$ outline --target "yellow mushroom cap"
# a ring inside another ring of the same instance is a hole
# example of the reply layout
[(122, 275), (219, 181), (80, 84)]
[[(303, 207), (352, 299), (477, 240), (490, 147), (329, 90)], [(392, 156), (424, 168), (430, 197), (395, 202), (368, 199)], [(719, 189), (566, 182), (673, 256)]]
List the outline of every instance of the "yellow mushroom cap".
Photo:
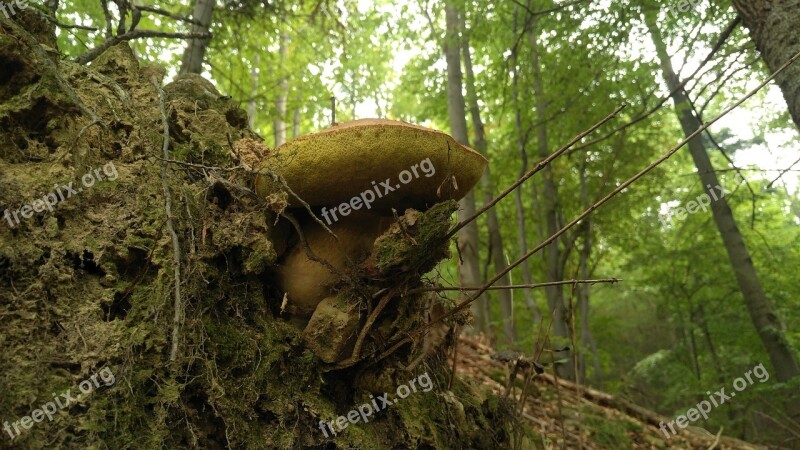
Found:
[[(320, 132), (300, 137), (279, 146), (267, 160), (264, 168), (282, 176), (290, 189), (311, 206), (334, 206), (349, 202), (355, 197), (370, 198), (369, 190), (375, 195), (369, 209), (385, 210), (393, 207), (402, 212), (406, 208), (426, 209), (436, 203), (449, 199), (461, 199), (479, 180), (489, 161), (471, 148), (461, 145), (450, 136), (442, 132), (398, 121), (379, 119), (362, 119), (335, 125)], [(256, 179), (256, 193), (265, 197), (282, 189), (267, 176), (259, 175)], [(290, 194), (289, 205), (296, 207), (300, 204)], [(387, 193), (387, 185), (394, 190)]]

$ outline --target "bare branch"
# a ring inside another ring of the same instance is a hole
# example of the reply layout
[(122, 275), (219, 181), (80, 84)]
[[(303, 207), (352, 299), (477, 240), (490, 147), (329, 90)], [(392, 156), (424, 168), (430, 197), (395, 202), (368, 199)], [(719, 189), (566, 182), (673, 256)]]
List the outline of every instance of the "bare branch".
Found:
[(74, 59), (74, 62), (81, 64), (87, 64), (95, 59), (107, 49), (112, 46), (124, 41), (128, 41), (140, 38), (148, 38), (152, 37), (157, 38), (194, 39), (194, 38), (203, 39), (211, 37), (210, 33), (181, 33), (165, 32), (154, 30), (133, 30), (121, 35), (112, 37), (96, 47), (80, 56)]
[[(529, 289), (553, 286), (564, 285), (587, 284), (608, 283), (613, 284), (624, 280), (617, 278), (608, 278), (605, 279), (575, 280), (577, 279), (559, 281), (528, 284), (501, 286), (491, 286), (486, 290), (500, 290)], [(426, 292), (457, 291), (474, 291), (482, 289), (482, 287), (425, 287), (409, 290), (405, 294), (414, 294)]]
[(202, 23), (192, 18), (187, 16), (183, 16), (176, 14), (170, 12), (163, 9), (152, 6), (137, 6), (138, 10), (145, 11), (160, 15), (165, 16), (178, 21), (181, 21), (196, 25), (203, 26)]

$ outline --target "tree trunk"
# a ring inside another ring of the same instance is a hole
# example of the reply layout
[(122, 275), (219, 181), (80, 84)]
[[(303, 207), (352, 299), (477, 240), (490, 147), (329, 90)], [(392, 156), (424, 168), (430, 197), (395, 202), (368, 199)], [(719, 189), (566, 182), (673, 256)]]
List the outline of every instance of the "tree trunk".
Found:
[[(481, 119), (468, 39), (465, 35), (462, 40), (462, 48), (464, 61), (466, 88), (475, 139), (475, 149), (485, 156), (487, 156), (488, 145), (486, 141), (484, 126)], [(502, 271), (508, 264), (505, 254), (496, 208), (492, 208), (486, 211), (492, 262), (496, 273)], [(502, 316), (503, 330), (506, 343), (511, 347), (515, 346), (517, 339), (517, 334), (514, 315), (512, 291), (508, 290), (497, 291), (499, 297)], [(490, 174), (490, 168), (487, 167), (481, 178), (481, 186), (485, 203), (489, 203), (494, 197)], [(501, 285), (511, 285), (510, 276), (506, 273), (499, 281)]]
[(255, 130), (255, 118), (257, 107), (257, 103), (256, 99), (258, 92), (258, 69), (260, 62), (260, 55), (256, 54), (253, 59), (253, 66), (251, 69), (251, 98), (248, 103), (248, 120), (250, 130)]
[(294, 109), (293, 119), (292, 136), (293, 139), (298, 137), (300, 132), (300, 122), (301, 118), (300, 111), (300, 105), (302, 101), (302, 95), (298, 93), (296, 100), (297, 104)]
[[(444, 50), (447, 63), (447, 81), (448, 109), (451, 132), (452, 136), (459, 142), (465, 145), (469, 145), (466, 118), (465, 103), (462, 91), (462, 76), (460, 55), (459, 34), (461, 27), (458, 11), (452, 4), (448, 3), (445, 8), (446, 16), (446, 32)], [(459, 266), (459, 281), (462, 286), (478, 286), (483, 282), (480, 274), (479, 247), (479, 237), (477, 223), (473, 221), (458, 232), (458, 247), (461, 259)], [(478, 332), (489, 333), (489, 320), (486, 296), (482, 295), (471, 306), (474, 317), (474, 329)], [(460, 207), (458, 215), (459, 222), (473, 215), (476, 210), (474, 192), (470, 191), (459, 203)]]
[[(800, 51), (800, 39), (797, 38), (800, 27), (800, 0), (733, 0), (733, 5), (742, 17), (743, 21), (769, 69), (774, 72)], [(790, 113), (796, 125), (800, 128), (800, 63), (795, 63), (778, 76), (776, 80), (782, 91)]]
[[(519, 102), (519, 77), (517, 68), (518, 60), (516, 51), (513, 51), (511, 57), (513, 75), (512, 86), (512, 95), (515, 113), (515, 131), (517, 138), (517, 144), (521, 162), (519, 177), (523, 176), (528, 170), (528, 159), (526, 147), (526, 137), (522, 129), (522, 115)], [(521, 256), (528, 252), (527, 233), (525, 222), (525, 211), (521, 187), (514, 191), (515, 204), (517, 211), (517, 230)], [(525, 304), (533, 316), (532, 328), (535, 329), (542, 320), (542, 315), (535, 301), (532, 289), (524, 289)], [(522, 279), (525, 284), (532, 284), (533, 282), (527, 258), (521, 262)], [(518, 7), (515, 7), (514, 26), (514, 35), (517, 35), (518, 23)]]
[(287, 100), (289, 87), (287, 74), (283, 73), (288, 51), (288, 36), (286, 32), (282, 32), (280, 38), (279, 58), (280, 64), (281, 80), (279, 84), (278, 94), (275, 101), (276, 112), (276, 116), (273, 122), (275, 144), (275, 148), (286, 141), (286, 122)]
[[(578, 309), (580, 314), (581, 330), (580, 342), (581, 346), (579, 370), (579, 379), (581, 383), (585, 383), (586, 369), (586, 352), (591, 351), (596, 380), (602, 381), (602, 373), (597, 352), (597, 348), (589, 327), (589, 305), (591, 285), (587, 284), (578, 285)], [(592, 222), (590, 216), (583, 222), (584, 226), (581, 230), (583, 237), (583, 243), (579, 257), (579, 278), (584, 279), (591, 279), (591, 271), (588, 264), (592, 247)], [(580, 172), (581, 190), (581, 202), (584, 207), (589, 207), (591, 203), (589, 197), (586, 176), (587, 164), (583, 162)]]
[[(800, 369), (785, 337), (780, 320), (772, 310), (768, 299), (761, 285), (750, 255), (726, 198), (721, 197), (710, 203), (713, 217), (721, 236), (752, 321), (768, 354), (774, 368), (776, 377), (780, 381), (786, 381), (800, 374)], [(660, 60), (664, 76), (668, 89), (675, 92), (673, 99), (680, 124), (687, 137), (702, 125), (693, 113), (686, 92), (681, 89), (675, 91), (680, 82), (674, 70), (663, 39), (653, 17), (648, 14), (645, 18)], [(720, 183), (713, 166), (699, 136), (688, 143), (689, 149), (703, 184), (712, 192)]]
[[(536, 38), (535, 23), (528, 35), (531, 48), (533, 75), (534, 96), (536, 108), (536, 114), (538, 125), (536, 125), (538, 154), (543, 159), (550, 155), (547, 132), (545, 123), (547, 103), (544, 97), (543, 84), (540, 65), (538, 44)], [(548, 286), (545, 290), (553, 320), (552, 329), (553, 335), (561, 339), (556, 345), (564, 345), (571, 342), (571, 336), (566, 309), (564, 305), (563, 290), (561, 286)], [(543, 176), (543, 196), (542, 200), (545, 211), (546, 232), (549, 237), (559, 231), (558, 216), (558, 189), (553, 177), (552, 165), (548, 165), (542, 172)], [(544, 248), (547, 281), (563, 281), (563, 271), (559, 238)], [(574, 364), (572, 357), (573, 352), (562, 352), (556, 355), (556, 359), (569, 358), (569, 363), (558, 365), (559, 376), (575, 381)]]
[[(189, 73), (202, 73), (202, 67), (207, 47), (211, 38), (200, 39), (196, 38), (190, 40), (183, 54), (180, 74)], [(192, 24), (191, 32), (195, 33), (209, 33), (213, 9), (215, 4), (215, 0), (196, 0), (192, 18), (200, 24)]]

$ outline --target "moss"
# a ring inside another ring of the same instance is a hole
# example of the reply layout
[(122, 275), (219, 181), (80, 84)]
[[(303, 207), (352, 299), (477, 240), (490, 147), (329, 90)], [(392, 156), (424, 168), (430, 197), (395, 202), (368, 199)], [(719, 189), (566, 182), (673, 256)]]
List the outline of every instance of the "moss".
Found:
[[(74, 387), (106, 365), (111, 368), (117, 381), (24, 433), (12, 444), (21, 448), (257, 448), (319, 448), (331, 443), (319, 430), (317, 421), (349, 411), (366, 392), (356, 387), (354, 373), (364, 368), (336, 371), (316, 358), (303, 344), (299, 330), (278, 315), (281, 297), (271, 283), (272, 272), (288, 241), (286, 227), (245, 191), (253, 181), (239, 171), (210, 183), (205, 174), (179, 164), (169, 164), (167, 178), (172, 199), (172, 222), (179, 242), (183, 315), (174, 322), (175, 270), (172, 238), (168, 229), (160, 158), (162, 140), (158, 93), (149, 80), (154, 71), (142, 69), (124, 46), (116, 47), (89, 68), (58, 60), (54, 73), (24, 41), (0, 33), (0, 64), (15, 68), (14, 83), (0, 88), (0, 206), (15, 208), (61, 184), (113, 161), (119, 175), (58, 204), (53, 212), (45, 212), (0, 233), (0, 328), (3, 420), (17, 420), (56, 393)], [(459, 428), (451, 428), (452, 411), (442, 411), (438, 390), (401, 403), (373, 422), (354, 427), (334, 439), (336, 448), (397, 448), (412, 442), (448, 447), (451, 441), (472, 449), (488, 442), (484, 434), (502, 442), (502, 408), (474, 390), (458, 384), (453, 393), (467, 413)], [(199, 79), (166, 90), (172, 159), (228, 168), (240, 165), (231, 150), (239, 139), (260, 140), (246, 127), (245, 113)], [(394, 262), (387, 269), (415, 268), (422, 271), (445, 253), (446, 244), (432, 252), (428, 247), (448, 228), (455, 203), (434, 206), (414, 228), (416, 244), (386, 241)], [(87, 108), (103, 120), (105, 126), (96, 126), (60, 88), (58, 79), (67, 80)], [(405, 318), (389, 327), (409, 327), (420, 322), (419, 314), (403, 299)], [(169, 358), (177, 325), (178, 351), (175, 361)]]
[(387, 233), (382, 236), (375, 242), (376, 266), (380, 272), (387, 274), (402, 272), (408, 272), (418, 274), (423, 274), (431, 270), (438, 261), (448, 256), (448, 242), (441, 240), (448, 230), (452, 222), (451, 217), (458, 207), (457, 202), (451, 200), (434, 205), (431, 209), (423, 213), (407, 212), (398, 224), (394, 224)]

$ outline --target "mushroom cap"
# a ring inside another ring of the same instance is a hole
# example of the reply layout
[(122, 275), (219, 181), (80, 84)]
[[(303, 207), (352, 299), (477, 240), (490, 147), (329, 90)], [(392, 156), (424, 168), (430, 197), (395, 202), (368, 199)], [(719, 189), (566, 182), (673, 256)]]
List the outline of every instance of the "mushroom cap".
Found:
[[(374, 200), (368, 209), (388, 210), (393, 207), (401, 211), (410, 206), (422, 210), (446, 199), (461, 199), (479, 180), (488, 162), (480, 153), (459, 143), (449, 135), (439, 131), (398, 121), (382, 119), (362, 119), (335, 125), (320, 132), (299, 137), (278, 147), (263, 167), (282, 176), (291, 190), (311, 206), (335, 206), (348, 202), (364, 193), (365, 201), (374, 193)], [(281, 190), (281, 185), (260, 174), (256, 179), (256, 192), (263, 197)], [(289, 206), (299, 207), (296, 197), (289, 195)], [(387, 182), (392, 191), (387, 192)]]

